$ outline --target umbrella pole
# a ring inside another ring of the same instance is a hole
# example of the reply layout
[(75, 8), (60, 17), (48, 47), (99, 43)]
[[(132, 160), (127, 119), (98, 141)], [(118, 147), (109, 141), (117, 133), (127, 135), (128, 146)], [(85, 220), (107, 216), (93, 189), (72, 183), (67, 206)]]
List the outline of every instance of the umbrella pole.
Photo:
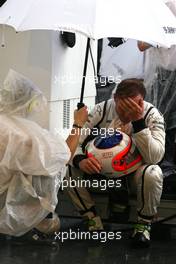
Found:
[(84, 108), (83, 98), (84, 98), (85, 82), (86, 75), (87, 71), (88, 60), (90, 45), (90, 38), (88, 38), (87, 41), (86, 52), (84, 65), (83, 76), (82, 81), (82, 85), (81, 92), (80, 101), (77, 105), (78, 109), (82, 108), (83, 106)]

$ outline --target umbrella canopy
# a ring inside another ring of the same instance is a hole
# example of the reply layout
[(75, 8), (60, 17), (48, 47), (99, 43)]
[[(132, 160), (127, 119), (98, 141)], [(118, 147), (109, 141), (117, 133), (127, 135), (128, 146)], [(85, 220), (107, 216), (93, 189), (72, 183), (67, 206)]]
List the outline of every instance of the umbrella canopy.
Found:
[[(26, 1), (22, 0), (7, 0), (0, 8), (0, 24), (5, 24), (14, 27), (16, 31), (37, 30), (53, 30), (73, 32), (79, 32), (85, 35), (89, 38), (98, 39), (108, 37), (120, 37), (140, 40), (165, 47), (169, 47), (174, 44), (176, 44), (176, 18), (162, 0), (89, 0), (30, 0)], [(83, 101), (87, 63), (90, 45), (90, 39), (88, 39), (87, 44), (81, 94), (79, 107), (81, 107)]]
[(148, 42), (154, 42), (167, 47), (173, 44), (176, 44), (176, 19), (164, 2), (160, 0), (88, 0), (30, 0), (26, 1), (22, 0), (7, 0), (4, 5), (0, 8), (0, 24), (6, 24), (14, 27), (16, 31), (35, 30), (39, 29), (67, 31), (76, 32), (80, 32), (91, 38), (96, 39), (107, 37), (120, 37), (136, 39)]

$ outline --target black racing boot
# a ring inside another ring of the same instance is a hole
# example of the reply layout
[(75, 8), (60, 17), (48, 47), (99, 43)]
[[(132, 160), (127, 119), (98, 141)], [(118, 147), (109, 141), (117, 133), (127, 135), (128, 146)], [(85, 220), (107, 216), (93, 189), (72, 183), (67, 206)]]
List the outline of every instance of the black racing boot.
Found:
[(134, 225), (134, 231), (132, 235), (133, 243), (134, 246), (139, 247), (149, 247), (150, 245), (150, 238), (151, 224), (147, 223), (138, 223)]

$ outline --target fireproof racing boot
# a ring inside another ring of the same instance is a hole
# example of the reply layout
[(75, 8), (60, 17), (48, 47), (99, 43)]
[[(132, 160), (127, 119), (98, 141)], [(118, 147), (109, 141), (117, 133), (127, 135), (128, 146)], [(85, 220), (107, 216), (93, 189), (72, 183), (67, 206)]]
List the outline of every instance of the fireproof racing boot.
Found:
[(84, 222), (87, 230), (88, 229), (90, 231), (96, 231), (100, 230), (98, 231), (104, 230), (103, 224), (101, 220), (100, 216), (95, 215), (93, 212), (89, 211), (87, 212), (83, 215)]
[(133, 243), (134, 246), (139, 247), (149, 247), (150, 245), (150, 238), (151, 224), (147, 223), (138, 223), (134, 225), (134, 231), (132, 235)]
[(104, 230), (102, 222), (100, 217), (98, 216), (96, 216), (92, 218), (87, 220), (87, 223), (89, 231), (97, 231)]

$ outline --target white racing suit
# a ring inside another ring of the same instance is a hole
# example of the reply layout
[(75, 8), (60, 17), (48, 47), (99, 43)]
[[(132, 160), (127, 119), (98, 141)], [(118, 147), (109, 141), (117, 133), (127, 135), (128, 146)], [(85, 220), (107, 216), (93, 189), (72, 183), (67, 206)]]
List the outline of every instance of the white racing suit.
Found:
[[(165, 136), (164, 121), (163, 117), (153, 105), (144, 101), (144, 112), (143, 119), (124, 126), (121, 122), (115, 109), (115, 103), (113, 99), (111, 99), (106, 102), (102, 102), (96, 105), (89, 115), (89, 122), (85, 123), (85, 128), (89, 128), (91, 129), (99, 123), (99, 128), (117, 128), (122, 130), (126, 133), (131, 135), (143, 159), (143, 165), (140, 166), (134, 174), (130, 174), (128, 178), (130, 183), (131, 189), (137, 193), (137, 205), (138, 217), (150, 222), (157, 212), (157, 208), (160, 202), (160, 198), (162, 193), (163, 177), (162, 171), (157, 164), (163, 157), (165, 150)], [(94, 203), (87, 189), (83, 187), (78, 187), (74, 188), (68, 187), (67, 190), (78, 210), (86, 213), (94, 207)], [(79, 168), (79, 162), (85, 157), (81, 147), (87, 136), (84, 130), (82, 135), (71, 165), (67, 173), (67, 181), (71, 176), (75, 179), (79, 177), (82, 173)]]

